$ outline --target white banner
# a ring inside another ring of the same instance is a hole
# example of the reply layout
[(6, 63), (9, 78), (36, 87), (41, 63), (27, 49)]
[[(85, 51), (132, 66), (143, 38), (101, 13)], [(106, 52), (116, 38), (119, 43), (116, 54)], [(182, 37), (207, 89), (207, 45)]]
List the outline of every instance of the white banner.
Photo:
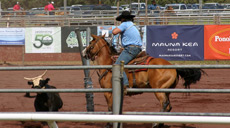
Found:
[(0, 28), (0, 45), (24, 45), (25, 41), (25, 29), (23, 28)]
[(61, 27), (46, 27), (42, 28), (26, 28), (25, 49), (25, 53), (61, 53)]

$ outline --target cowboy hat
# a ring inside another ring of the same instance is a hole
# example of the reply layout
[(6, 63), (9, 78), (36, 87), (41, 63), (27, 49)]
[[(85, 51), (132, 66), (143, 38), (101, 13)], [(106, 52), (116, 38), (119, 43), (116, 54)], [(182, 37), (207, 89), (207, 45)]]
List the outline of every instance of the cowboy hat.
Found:
[(132, 14), (128, 11), (123, 11), (121, 15), (119, 15), (116, 19), (117, 21), (121, 21), (122, 18), (126, 19), (130, 18), (134, 18), (136, 16), (134, 15), (130, 15)]

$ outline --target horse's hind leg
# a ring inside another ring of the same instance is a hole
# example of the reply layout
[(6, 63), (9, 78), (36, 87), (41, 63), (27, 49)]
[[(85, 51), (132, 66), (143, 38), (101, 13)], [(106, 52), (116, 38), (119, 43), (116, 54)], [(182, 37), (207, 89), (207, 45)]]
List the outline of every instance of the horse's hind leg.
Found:
[[(165, 94), (167, 93), (155, 93), (155, 94), (157, 98), (160, 102), (160, 107), (161, 107), (160, 111), (163, 112), (170, 112), (172, 108), (170, 102), (169, 97), (169, 93)], [(158, 123), (154, 123), (153, 126), (153, 128), (160, 128), (164, 126), (164, 124), (163, 123), (159, 123), (158, 125)]]
[(170, 112), (172, 108), (170, 101), (169, 96), (170, 93), (166, 93), (167, 99), (167, 101), (165, 105), (164, 106), (163, 110), (165, 110), (165, 112)]
[(160, 103), (160, 107), (161, 107), (160, 111), (163, 112), (170, 112), (171, 108), (172, 109), (169, 98), (169, 94), (163, 93), (155, 93), (156, 96)]

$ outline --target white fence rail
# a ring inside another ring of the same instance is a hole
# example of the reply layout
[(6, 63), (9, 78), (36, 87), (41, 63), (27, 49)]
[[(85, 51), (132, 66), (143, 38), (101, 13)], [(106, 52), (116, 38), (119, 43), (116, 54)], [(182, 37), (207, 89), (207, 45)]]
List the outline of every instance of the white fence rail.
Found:
[(147, 115), (149, 116), (143, 115), (99, 115), (79, 114), (60, 114), (40, 113), (0, 113), (0, 120), (21, 121), (64, 121), (85, 122), (120, 122), (141, 123), (154, 123), (152, 122), (159, 123), (193, 123), (202, 124), (200, 123), (209, 124), (230, 124), (230, 117), (219, 117), (221, 116), (216, 117), (204, 116), (205, 117), (199, 116), (163, 116), (159, 115), (153, 116)]

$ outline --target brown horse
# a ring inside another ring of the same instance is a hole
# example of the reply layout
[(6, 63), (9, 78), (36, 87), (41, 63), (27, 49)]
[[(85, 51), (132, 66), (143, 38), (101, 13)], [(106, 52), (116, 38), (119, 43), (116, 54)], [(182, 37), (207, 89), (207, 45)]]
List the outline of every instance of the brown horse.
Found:
[[(55, 15), (65, 15), (65, 12), (61, 11), (63, 12), (55, 12)], [(68, 13), (70, 12), (66, 12), (66, 15), (70, 14)]]
[[(179, 79), (180, 75), (185, 81), (184, 85), (187, 86), (200, 80), (203, 71), (200, 69), (148, 69), (141, 71), (135, 72), (135, 74), (131, 73), (126, 68), (126, 73), (129, 79), (129, 87), (132, 88), (156, 88), (160, 89), (175, 88), (178, 83)], [(111, 58), (113, 54), (113, 52), (109, 44), (104, 38), (104, 36), (100, 36), (92, 35), (93, 39), (87, 47), (82, 52), (84, 57), (93, 61), (96, 61), (98, 65), (112, 65), (114, 61)], [(99, 69), (99, 82), (101, 87), (104, 88), (112, 88), (112, 81), (111, 83), (112, 74), (111, 70), (103, 69)], [(170, 93), (157, 92), (155, 95), (159, 101), (160, 103), (160, 111), (163, 112), (169, 112), (172, 108), (170, 103), (169, 96)], [(153, 58), (147, 63), (150, 65), (172, 65), (169, 62), (161, 58)], [(111, 111), (112, 109), (112, 93), (107, 91), (104, 95), (106, 99), (108, 107), (108, 110)], [(155, 127), (160, 127), (164, 125), (162, 124), (155, 124), (154, 128)], [(133, 78), (135, 78), (135, 85), (133, 79)], [(107, 127), (109, 126), (108, 124)]]

